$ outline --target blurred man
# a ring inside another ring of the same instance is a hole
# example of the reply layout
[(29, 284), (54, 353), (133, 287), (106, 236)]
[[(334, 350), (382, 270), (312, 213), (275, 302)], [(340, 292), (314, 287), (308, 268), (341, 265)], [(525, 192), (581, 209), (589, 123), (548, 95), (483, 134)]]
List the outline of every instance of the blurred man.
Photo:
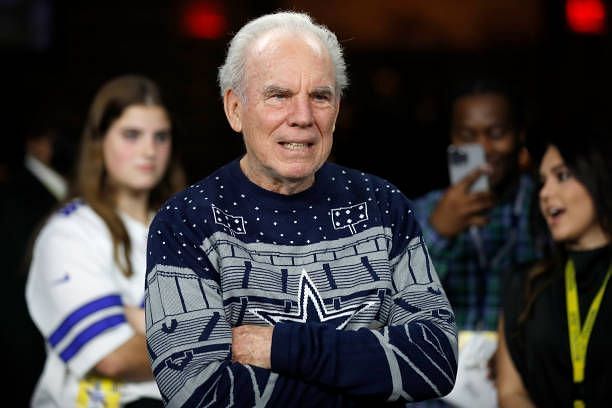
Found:
[[(487, 164), (469, 174), (462, 180), (444, 190), (432, 191), (414, 201), (416, 215), (423, 228), (424, 237), (454, 311), (460, 333), (460, 369), (455, 389), (449, 398), (462, 406), (494, 406), (496, 402), (493, 383), (487, 380), (487, 360), (496, 348), (495, 333), (500, 304), (502, 275), (519, 264), (537, 259), (534, 241), (529, 230), (529, 214), (534, 183), (523, 170), (527, 163), (527, 152), (524, 146), (525, 131), (517, 101), (503, 84), (488, 80), (476, 80), (464, 84), (456, 91), (450, 105), (451, 122), (450, 141), (455, 145), (478, 143), (484, 148)], [(489, 191), (472, 192), (470, 188), (483, 174), (488, 177)], [(468, 378), (462, 375), (464, 364), (482, 368)], [(471, 387), (475, 394), (460, 391), (463, 382), (474, 381)], [(475, 354), (469, 356), (468, 350)]]
[(408, 199), (395, 187), (381, 178), (328, 162), (342, 92), (347, 83), (344, 60), (337, 36), (302, 13), (277, 13), (261, 17), (245, 25), (232, 40), (219, 76), (226, 116), (233, 130), (242, 134), (246, 153), (168, 201), (156, 216), (150, 228), (146, 303), (147, 337), (153, 372), (168, 406), (263, 406), (286, 407), (309, 406), (403, 406), (407, 402), (443, 396), (453, 387), (456, 365), (456, 335), (453, 315), (428, 254)]
[(31, 394), (43, 367), (45, 358), (44, 341), (29, 317), (24, 297), (28, 257), (32, 238), (39, 225), (55, 206), (65, 197), (67, 190), (67, 179), (76, 154), (76, 136), (70, 121), (51, 108), (46, 108), (44, 112), (33, 113), (25, 133), (24, 148), (25, 152), (22, 166), (10, 172), (9, 180), (0, 193), (0, 224), (3, 232), (0, 236), (0, 257), (6, 272), (4, 281), (5, 289), (2, 299), (3, 310), (7, 313), (2, 313), (2, 349), (12, 351), (6, 355), (5, 362), (12, 372), (19, 380), (15, 382), (17, 388), (11, 390), (14, 406), (28, 406)]

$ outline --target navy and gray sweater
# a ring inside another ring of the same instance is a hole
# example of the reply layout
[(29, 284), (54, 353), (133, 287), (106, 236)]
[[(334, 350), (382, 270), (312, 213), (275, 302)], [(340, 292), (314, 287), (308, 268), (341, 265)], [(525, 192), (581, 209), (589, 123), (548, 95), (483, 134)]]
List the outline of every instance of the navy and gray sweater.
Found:
[[(157, 214), (149, 230), (145, 304), (147, 340), (154, 376), (168, 406), (205, 407), (289, 406), (348, 407), (388, 402), (401, 407), (405, 402), (445, 396), (452, 389), (456, 373), (457, 342), (454, 315), (436, 273), (408, 199), (394, 186), (381, 178), (329, 163), (317, 171), (315, 185), (303, 192), (288, 196), (261, 189), (244, 177), (237, 159), (170, 199)], [(245, 324), (274, 325), (270, 370), (231, 362), (231, 328)]]

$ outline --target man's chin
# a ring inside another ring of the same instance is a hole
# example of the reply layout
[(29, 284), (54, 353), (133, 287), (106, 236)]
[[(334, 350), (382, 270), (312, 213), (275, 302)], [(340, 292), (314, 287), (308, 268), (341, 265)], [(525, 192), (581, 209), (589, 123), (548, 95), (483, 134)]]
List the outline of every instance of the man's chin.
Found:
[(291, 163), (282, 167), (284, 167), (280, 173), (282, 177), (288, 180), (295, 181), (306, 179), (310, 177), (314, 174), (316, 170), (315, 166), (311, 163)]
[(503, 200), (514, 195), (513, 193), (518, 186), (518, 182), (520, 174), (516, 171), (510, 171), (504, 174), (496, 173), (495, 172), (489, 176), (489, 182), (490, 190), (498, 197)]

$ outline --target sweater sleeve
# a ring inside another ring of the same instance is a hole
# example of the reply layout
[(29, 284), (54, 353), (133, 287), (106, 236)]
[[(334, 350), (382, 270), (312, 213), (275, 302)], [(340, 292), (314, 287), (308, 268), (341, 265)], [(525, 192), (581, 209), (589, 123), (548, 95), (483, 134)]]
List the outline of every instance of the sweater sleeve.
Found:
[(454, 248), (455, 239), (450, 239), (440, 235), (430, 222), (430, 218), (433, 211), (437, 205), (443, 193), (442, 191), (433, 191), (413, 201), (415, 215), (421, 228), (424, 239), (435, 263), (438, 276), (442, 281), (446, 278), (452, 263), (458, 254)]
[(308, 383), (299, 378), (293, 378), (258, 367), (231, 362), (231, 350), (232, 332), (224, 312), (219, 276), (199, 247), (193, 244), (196, 240), (189, 236), (191, 230), (164, 219), (158, 215), (152, 223), (148, 243), (148, 273), (146, 282), (145, 305), (147, 346), (154, 376), (166, 405), (172, 407), (219, 406), (230, 407), (277, 406), (297, 406), (297, 401), (310, 401), (313, 405), (330, 406), (352, 406), (351, 397), (315, 383)]
[(391, 260), (396, 291), (386, 299), (389, 309), (386, 323), (383, 327), (341, 331), (323, 324), (307, 323), (299, 324), (277, 324), (274, 329), (272, 344), (272, 369), (286, 375), (336, 388), (350, 395), (375, 397), (390, 401), (416, 401), (443, 396), (451, 391), (455, 380), (457, 365), (457, 345), (456, 328), (451, 308), (437, 277), (420, 233), (407, 246), (404, 251)]

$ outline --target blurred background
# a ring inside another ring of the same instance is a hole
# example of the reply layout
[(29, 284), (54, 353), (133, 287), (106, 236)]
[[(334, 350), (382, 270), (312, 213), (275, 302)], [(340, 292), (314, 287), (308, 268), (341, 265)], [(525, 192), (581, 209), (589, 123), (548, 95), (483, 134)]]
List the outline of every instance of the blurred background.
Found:
[(43, 0), (0, 0), (0, 87), (4, 101), (0, 163), (0, 179), (9, 177), (14, 166), (22, 162), (22, 137), (42, 109), (60, 114), (78, 137), (90, 101), (98, 86), (113, 75), (142, 72), (161, 84), (177, 121), (177, 143), (190, 181), (195, 181), (242, 153), (242, 142), (226, 123), (216, 81), (217, 67), (222, 63), (231, 34), (253, 17), (281, 9), (305, 11), (337, 34), (345, 49), (351, 85), (342, 104), (337, 126), (333, 158), (340, 163), (384, 176), (411, 198), (448, 183), (445, 154), (448, 137), (445, 97), (456, 80), (480, 74), (505, 77), (525, 98), (530, 140), (538, 139), (538, 123), (579, 116), (585, 119), (612, 117), (608, 100), (612, 86), (611, 44), (609, 30), (612, 5), (604, 0), (295, 0), (288, 1), (178, 0), (161, 2), (133, 0), (90, 0), (83, 2)]

